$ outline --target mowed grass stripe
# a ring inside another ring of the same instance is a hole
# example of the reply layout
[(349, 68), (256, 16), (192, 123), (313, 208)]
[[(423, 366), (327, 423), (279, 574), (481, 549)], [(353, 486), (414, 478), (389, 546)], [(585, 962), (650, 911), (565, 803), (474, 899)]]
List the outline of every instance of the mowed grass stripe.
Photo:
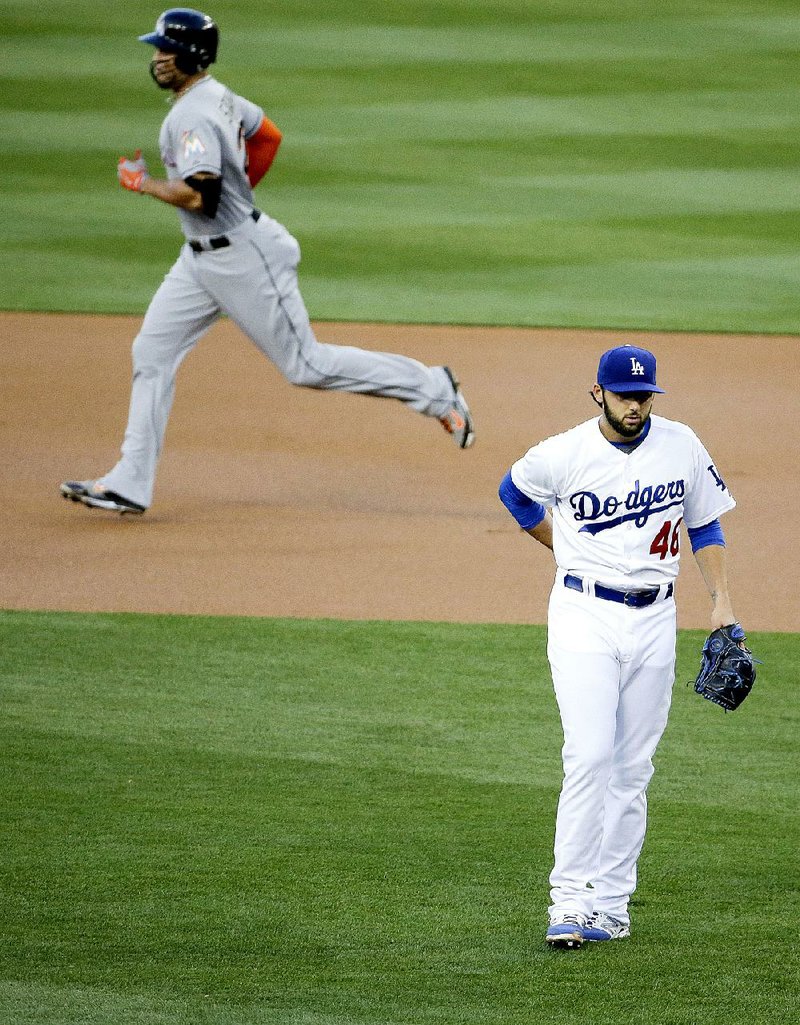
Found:
[(560, 958), (542, 945), (561, 741), (540, 628), (150, 616), (7, 613), (0, 616), (2, 710), (3, 924), (0, 928), (0, 1019), (17, 1022), (302, 1023), (524, 1023), (560, 1016), (565, 996), (596, 1007), (595, 1020), (688, 1025), (720, 1016), (733, 1023), (794, 1022), (798, 958), (789, 944), (775, 957), (774, 924), (797, 914), (793, 861), (798, 839), (794, 804), (797, 716), (789, 697), (800, 641), (790, 634), (751, 638), (766, 666), (746, 706), (728, 717), (683, 686), (698, 666), (699, 633), (681, 633), (672, 719), (658, 756), (651, 792), (651, 821), (634, 908), (633, 940)]
[[(797, 233), (796, 155), (790, 141), (798, 129), (798, 14), (789, 3), (668, 1), (649, 11), (630, 1), (605, 11), (562, 0), (532, 6), (524, 3), (402, 2), (379, 9), (365, 2), (299, 3), (269, 15), (222, 1), (215, 13), (223, 27), (219, 77), (262, 104), (286, 133), (276, 166), (256, 194), (259, 204), (289, 226), (303, 246), (302, 285), (312, 318), (779, 332), (800, 331), (795, 296), (800, 285)], [(141, 313), (177, 252), (179, 234), (174, 212), (121, 193), (114, 174), (118, 154), (140, 146), (158, 170), (157, 131), (166, 108), (146, 74), (147, 52), (135, 35), (149, 27), (125, 9), (105, 14), (100, 25), (89, 0), (56, 0), (44, 11), (22, 2), (8, 5), (9, 56), (0, 70), (0, 172), (8, 235), (20, 253), (0, 285), (0, 308)], [(91, 262), (113, 249), (124, 256), (124, 273), (104, 271)]]

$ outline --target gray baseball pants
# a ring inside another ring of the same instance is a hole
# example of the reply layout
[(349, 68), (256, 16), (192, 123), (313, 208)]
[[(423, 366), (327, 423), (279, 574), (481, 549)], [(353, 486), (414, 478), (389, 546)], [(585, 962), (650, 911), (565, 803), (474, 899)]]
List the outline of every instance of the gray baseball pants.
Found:
[(157, 466), (173, 400), (177, 373), (180, 363), (222, 314), (229, 316), (291, 383), (305, 387), (340, 390), (397, 399), (423, 415), (439, 418), (450, 408), (454, 392), (442, 367), (430, 367), (404, 356), (320, 343), (315, 338), (297, 282), (300, 245), (282, 225), (262, 213), (257, 223), (250, 218), (228, 234), (230, 246), (196, 253), (186, 243), (152, 300), (132, 349), (133, 377), (128, 421), (119, 462), (98, 483), (103, 487), (145, 507), (151, 505)]

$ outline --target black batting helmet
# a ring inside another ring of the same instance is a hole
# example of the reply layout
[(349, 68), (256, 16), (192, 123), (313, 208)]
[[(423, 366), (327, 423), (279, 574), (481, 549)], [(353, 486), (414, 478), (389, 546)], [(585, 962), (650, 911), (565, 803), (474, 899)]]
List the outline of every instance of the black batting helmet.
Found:
[(166, 52), (176, 54), (175, 65), (186, 74), (193, 74), (206, 68), (216, 60), (219, 37), (219, 31), (215, 22), (208, 16), (194, 9), (182, 8), (173, 8), (162, 13), (156, 23), (154, 31), (138, 37), (140, 41), (150, 44)]

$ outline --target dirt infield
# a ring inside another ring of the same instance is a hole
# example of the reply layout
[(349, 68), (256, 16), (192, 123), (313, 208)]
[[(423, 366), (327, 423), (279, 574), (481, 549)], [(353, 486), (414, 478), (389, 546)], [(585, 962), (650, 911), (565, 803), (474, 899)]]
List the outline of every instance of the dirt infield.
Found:
[[(143, 518), (121, 517), (66, 502), (57, 493), (61, 479), (95, 477), (115, 463), (126, 417), (129, 388), (129, 349), (139, 318), (0, 314), (3, 398), (0, 414), (3, 542), (0, 607), (479, 622), (544, 622), (552, 571), (551, 556), (519, 531), (495, 495), (508, 465), (537, 440), (593, 415), (588, 394), (600, 352), (621, 340), (645, 344), (659, 356), (659, 381), (667, 390), (655, 411), (691, 424), (707, 444), (739, 503), (724, 519), (735, 610), (752, 630), (800, 631), (800, 608), (791, 583), (800, 576), (790, 519), (800, 503), (795, 382), (798, 338), (653, 333), (316, 324), (320, 340), (400, 352), (457, 369), (476, 417), (476, 447), (459, 453), (436, 422), (412, 414), (398, 403), (292, 388), (228, 321), (218, 324), (183, 364), (153, 506)], [(684, 538), (685, 551), (678, 593), (680, 626), (706, 628), (709, 600)]]

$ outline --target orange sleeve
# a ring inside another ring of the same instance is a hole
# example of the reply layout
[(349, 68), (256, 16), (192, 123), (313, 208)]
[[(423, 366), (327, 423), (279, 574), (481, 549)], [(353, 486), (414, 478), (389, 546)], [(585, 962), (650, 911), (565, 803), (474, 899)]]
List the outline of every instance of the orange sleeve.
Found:
[(282, 139), (282, 134), (277, 127), (269, 118), (265, 117), (258, 129), (251, 137), (245, 140), (245, 144), (247, 155), (247, 175), (250, 185), (254, 188), (270, 168)]

